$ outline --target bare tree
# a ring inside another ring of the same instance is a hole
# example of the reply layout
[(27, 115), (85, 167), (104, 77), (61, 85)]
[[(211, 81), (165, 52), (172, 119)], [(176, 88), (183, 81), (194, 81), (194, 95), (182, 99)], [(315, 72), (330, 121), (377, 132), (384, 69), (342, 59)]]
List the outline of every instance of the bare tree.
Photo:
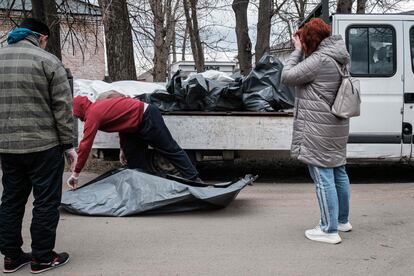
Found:
[(186, 26), (182, 41), (182, 51), (181, 60), (185, 61), (186, 59), (185, 54), (186, 56), (186, 46), (189, 29), (188, 25), (186, 23)]
[(400, 9), (400, 4), (403, 2), (408, 2), (408, 0), (367, 0), (366, 3), (366, 11), (369, 13), (377, 12), (382, 13), (399, 11)]
[(197, 6), (198, 0), (183, 0), (183, 5), (185, 13), (186, 21), (190, 38), (191, 47), (196, 68), (197, 72), (204, 72), (204, 52), (201, 41), (200, 37), (198, 21), (197, 12)]
[(129, 20), (129, 15), (126, 0), (98, 0), (99, 4), (101, 8), (105, 32), (106, 47), (107, 53), (107, 58), (109, 77), (111, 81), (126, 80), (136, 80), (137, 78), (136, 73), (131, 27)]
[[(199, 34), (203, 51), (204, 57), (208, 57), (210, 59), (215, 60), (224, 56), (230, 59), (229, 55), (234, 58), (237, 47), (235, 43), (227, 38), (231, 37), (230, 33), (234, 33), (234, 23), (229, 20), (228, 14), (233, 13), (231, 9), (231, 3), (227, 0), (198, 0), (197, 5), (197, 14)], [(185, 29), (180, 29), (179, 33), (185, 33)]]
[(293, 1), (296, 9), (298, 18), (298, 22), (302, 22), (305, 18), (305, 16), (307, 5), (310, 2), (307, 0), (295, 0)]
[(236, 31), (238, 50), (238, 59), (239, 63), (240, 71), (242, 75), (247, 75), (251, 71), (252, 67), (252, 44), (249, 35), (247, 12), (248, 7), (249, 3), (249, 0), (233, 0), (232, 8), (235, 14), (236, 20)]
[[(60, 58), (63, 49), (68, 50), (69, 43), (73, 56), (79, 50), (82, 54), (82, 58), (84, 52), (88, 45), (92, 45), (95, 50), (102, 44), (98, 36), (100, 25), (100, 12), (99, 7), (89, 1), (93, 0), (84, 0), (76, 4), (80, 6), (75, 6), (67, 1), (43, 0), (18, 0), (8, 2), (6, 12), (2, 14), (3, 18), (3, 23), (7, 26), (15, 27), (19, 25), (22, 18), (33, 17), (39, 19), (47, 24), (51, 30), (51, 35), (49, 39), (47, 50), (54, 54)], [(7, 35), (6, 31), (0, 38), (0, 43), (3, 43)], [(76, 13), (79, 9), (82, 13)], [(0, 0), (1, 3), (6, 0)], [(80, 8), (87, 6), (85, 9)]]
[(177, 38), (176, 33), (174, 33), (173, 38), (171, 45), (172, 57), (172, 63), (178, 62), (177, 61)]
[(178, 0), (174, 3), (170, 0), (165, 1), (163, 0), (150, 0), (149, 3), (153, 14), (154, 38), (154, 61), (153, 73), (154, 81), (161, 82), (165, 82), (167, 75), (167, 71), (168, 67), (170, 50), (175, 33), (176, 15), (178, 7)]
[(272, 0), (260, 0), (259, 5), (258, 13), (257, 32), (257, 36), (255, 48), (255, 59), (257, 63), (265, 53), (269, 51), (270, 47), (270, 41), (271, 19), (273, 15), (272, 4)]
[(73, 7), (66, 1), (62, 1), (60, 5), (58, 5), (58, 13), (60, 17), (61, 45), (62, 50), (69, 54), (76, 55), (79, 51), (82, 56), (82, 61), (84, 61), (86, 51), (97, 53), (98, 49), (103, 48), (104, 38), (100, 36), (103, 32), (102, 19), (99, 7), (88, 2), (90, 0), (85, 0), (84, 5), (87, 5), (87, 9), (82, 9), (83, 14), (77, 14), (73, 11)]
[(367, 0), (357, 0), (357, 13), (364, 14), (366, 11), (366, 6)]
[(337, 7), (336, 12), (340, 14), (347, 14), (352, 13), (352, 8), (354, 0), (337, 0)]
[[(229, 0), (198, 0), (196, 6), (198, 27), (194, 28), (199, 34), (201, 47), (191, 46), (189, 26), (185, 13), (183, 0), (162, 0), (162, 7), (167, 6), (167, 1), (171, 1), (171, 7), (177, 7), (172, 9), (171, 20), (174, 24), (168, 24), (167, 13), (168, 9), (159, 10), (159, 15), (164, 14), (164, 28), (160, 29), (165, 38), (171, 28), (173, 33), (170, 45), (168, 45), (168, 39), (162, 40), (169, 47), (167, 53), (172, 57), (172, 61), (187, 60), (190, 53), (192, 56), (192, 49), (197, 48), (203, 56), (215, 60), (218, 56), (229, 55), (234, 58), (234, 52), (236, 51), (235, 42), (228, 40), (229, 34), (234, 31), (233, 22), (226, 20), (224, 25), (221, 24), (214, 14), (217, 10), (222, 10), (225, 12), (232, 13), (230, 5), (224, 2)], [(156, 52), (158, 47), (155, 43), (155, 28), (154, 23), (156, 18), (150, 4), (150, 0), (129, 0), (134, 37), (134, 42), (136, 47), (137, 63), (139, 68), (146, 71), (150, 71), (154, 74)], [(157, 59), (157, 62), (164, 62), (168, 72), (168, 57)], [(217, 29), (227, 29), (229, 33), (223, 33)], [(189, 0), (187, 0), (190, 16), (191, 14), (191, 8)], [(199, 67), (204, 69), (204, 65)]]
[(62, 57), (61, 49), (60, 32), (60, 19), (57, 12), (57, 8), (55, 0), (32, 0), (32, 16), (37, 19), (38, 19), (47, 24), (52, 34), (49, 37), (47, 46), (46, 50), (58, 57), (61, 61)]
[(180, 0), (132, 0), (129, 2), (131, 13), (131, 18), (133, 23), (134, 41), (136, 48), (136, 52), (139, 62), (139, 66), (142, 70), (151, 71), (154, 81), (161, 82), (165, 82), (168, 74), (168, 69), (170, 61), (170, 54), (173, 53), (173, 60), (176, 59), (180, 36), (176, 31), (178, 18), (182, 15), (178, 12)]
[(293, 34), (297, 29), (298, 25), (304, 20), (306, 16), (321, 0), (287, 0), (286, 2), (282, 0), (274, 0), (274, 16), (272, 22), (273, 29), (272, 32), (272, 36), (274, 40), (273, 44), (278, 44), (278, 46), (284, 48), (289, 47), (290, 43), (289, 44), (290, 39)]
[[(270, 50), (270, 43), (271, 25), (272, 17), (276, 14), (278, 14), (280, 10), (288, 0), (282, 0), (279, 5), (277, 0), (260, 0), (259, 5), (258, 12), (257, 35), (255, 50), (255, 59), (257, 63), (263, 55)], [(299, 1), (305, 2), (304, 0)]]

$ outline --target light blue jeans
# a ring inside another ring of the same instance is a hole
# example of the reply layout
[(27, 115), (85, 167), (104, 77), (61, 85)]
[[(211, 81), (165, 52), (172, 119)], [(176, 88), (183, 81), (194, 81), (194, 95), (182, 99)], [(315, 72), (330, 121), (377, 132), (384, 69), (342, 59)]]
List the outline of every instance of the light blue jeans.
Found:
[(349, 214), (350, 186), (349, 179), (344, 166), (333, 168), (325, 168), (309, 165), (308, 166), (310, 174), (315, 184), (315, 188), (320, 210), (321, 216), (320, 224), (321, 230), (327, 233), (337, 233), (338, 223), (347, 223)]

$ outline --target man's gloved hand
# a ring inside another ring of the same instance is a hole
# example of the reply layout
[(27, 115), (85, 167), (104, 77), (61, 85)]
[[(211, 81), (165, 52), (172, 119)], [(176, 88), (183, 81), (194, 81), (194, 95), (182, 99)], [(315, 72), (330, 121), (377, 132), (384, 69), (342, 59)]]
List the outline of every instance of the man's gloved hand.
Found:
[(78, 182), (78, 180), (79, 174), (74, 172), (72, 174), (67, 181), (67, 185), (72, 189), (73, 189), (77, 188)]
[(72, 149), (66, 150), (64, 154), (68, 165), (69, 165), (71, 173), (72, 172), (73, 172), (75, 168), (77, 161), (78, 156), (77, 155), (76, 150), (74, 148), (70, 148)]
[(122, 149), (120, 149), (119, 159), (121, 164), (124, 166), (127, 165), (127, 161), (125, 157), (125, 155)]

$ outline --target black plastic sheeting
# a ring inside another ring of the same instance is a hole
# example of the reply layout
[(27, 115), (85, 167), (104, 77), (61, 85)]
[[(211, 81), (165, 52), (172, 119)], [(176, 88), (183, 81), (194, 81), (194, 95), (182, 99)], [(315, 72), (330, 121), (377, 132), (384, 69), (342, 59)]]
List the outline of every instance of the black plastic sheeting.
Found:
[(291, 89), (280, 82), (283, 65), (279, 60), (274, 58), (270, 55), (266, 55), (258, 62), (254, 68), (242, 83), (243, 96), (243, 100), (246, 110), (253, 111), (277, 111), (292, 108), (294, 101), (294, 95)]
[(293, 89), (284, 85), (280, 82), (283, 65), (280, 60), (270, 55), (265, 55), (256, 65), (249, 75), (244, 78), (239, 76), (232, 82), (220, 82), (215, 80), (204, 78), (201, 74), (197, 74), (185, 80), (182, 79), (181, 72), (177, 71), (172, 77), (168, 84), (165, 91), (156, 91), (153, 93), (143, 94), (136, 97), (142, 101), (156, 105), (162, 111), (262, 111), (266, 112), (279, 111), (292, 108), (294, 101)]
[(253, 183), (257, 177), (250, 175), (233, 182), (210, 185), (194, 182), (171, 176), (170, 179), (163, 178), (132, 169), (118, 169), (107, 173), (95, 179), (81, 187), (75, 190), (70, 190), (63, 193), (61, 207), (71, 213), (82, 215), (105, 216), (129, 216), (138, 214), (165, 213), (199, 210), (219, 209), (228, 206), (236, 197), (241, 190), (248, 185)]

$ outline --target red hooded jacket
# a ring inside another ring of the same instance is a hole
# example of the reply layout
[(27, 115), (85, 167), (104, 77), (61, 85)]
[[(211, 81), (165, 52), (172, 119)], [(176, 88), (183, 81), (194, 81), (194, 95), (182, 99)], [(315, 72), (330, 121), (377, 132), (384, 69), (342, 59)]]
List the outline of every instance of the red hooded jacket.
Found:
[(138, 100), (127, 97), (112, 98), (99, 100), (94, 103), (90, 102), (87, 97), (81, 96), (76, 96), (73, 101), (73, 114), (84, 122), (84, 129), (82, 141), (80, 143), (78, 149), (78, 160), (74, 171), (79, 174), (86, 162), (92, 147), (97, 131), (100, 130), (106, 132), (132, 132), (137, 129), (142, 120), (144, 109), (144, 103)]

